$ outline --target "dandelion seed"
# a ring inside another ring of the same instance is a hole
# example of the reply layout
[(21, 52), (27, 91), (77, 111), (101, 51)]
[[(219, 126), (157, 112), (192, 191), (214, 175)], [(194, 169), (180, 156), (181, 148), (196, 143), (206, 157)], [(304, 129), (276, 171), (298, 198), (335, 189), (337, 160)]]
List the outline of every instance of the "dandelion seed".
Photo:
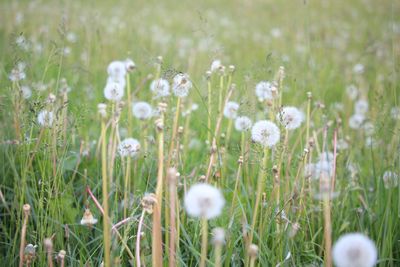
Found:
[(279, 142), (280, 138), (280, 133), (279, 129), (273, 122), (265, 120), (264, 120), (256, 122), (253, 126), (251, 134), (252, 136), (252, 140), (256, 142), (265, 147), (272, 147), (277, 143)]
[(161, 78), (153, 81), (152, 82), (150, 86), (150, 89), (155, 95), (156, 98), (163, 97), (170, 95), (170, 86), (167, 80)]
[(139, 141), (133, 138), (126, 138), (128, 139), (124, 139), (119, 145), (118, 148), (118, 152), (121, 157), (128, 157), (128, 156), (132, 157), (136, 157), (138, 154), (140, 150), (140, 145)]
[(107, 100), (114, 101), (120, 101), (124, 95), (124, 89), (119, 83), (115, 82), (109, 82), (111, 81), (107, 82), (106, 86), (104, 89), (104, 95)]
[(42, 110), (38, 115), (37, 120), (40, 126), (45, 127), (51, 127), (53, 123), (54, 117), (54, 115), (52, 111)]
[(189, 91), (192, 87), (192, 82), (191, 82), (188, 74), (180, 73), (176, 75), (173, 80), (173, 86), (172, 90), (175, 96), (180, 97), (185, 97), (188, 95)]
[(365, 100), (358, 100), (355, 104), (354, 108), (355, 114), (364, 115), (368, 112), (369, 105), (367, 101)]
[(94, 217), (91, 212), (90, 209), (85, 209), (84, 215), (83, 216), (80, 222), (81, 225), (89, 226), (90, 227), (98, 222), (98, 220), (94, 218)]
[(303, 115), (301, 111), (294, 107), (284, 107), (277, 115), (277, 121), (279, 121), (286, 129), (291, 130), (295, 129), (299, 127), (303, 121)]
[(266, 81), (262, 81), (258, 83), (255, 88), (255, 93), (258, 98), (260, 102), (267, 100), (271, 100), (274, 98), (273, 91), (273, 86), (270, 82)]
[(337, 267), (371, 267), (375, 265), (377, 260), (377, 251), (374, 242), (372, 241), (366, 236), (360, 233), (350, 233), (342, 236), (338, 239), (334, 245), (333, 250), (333, 259)]
[(222, 211), (225, 201), (222, 194), (220, 190), (208, 184), (202, 183), (191, 186), (189, 190), (185, 196), (184, 200), (184, 204), (187, 212), (190, 216), (195, 217), (202, 217), (207, 219), (211, 219), (216, 217), (220, 215)]
[(386, 189), (395, 188), (398, 186), (399, 175), (396, 173), (391, 171), (387, 171), (383, 174), (382, 178), (384, 183), (384, 185)]
[(252, 123), (251, 119), (246, 116), (240, 116), (235, 119), (235, 129), (240, 132), (247, 131), (251, 128), (252, 124)]
[(229, 119), (235, 119), (237, 116), (237, 112), (239, 108), (239, 104), (235, 102), (231, 101), (227, 102), (224, 108), (224, 116)]
[(364, 115), (359, 114), (355, 114), (351, 116), (349, 120), (349, 127), (353, 129), (360, 129), (365, 119)]
[(132, 108), (132, 112), (135, 117), (141, 120), (146, 120), (152, 117), (153, 115), (153, 109), (149, 103), (141, 101), (142, 102), (137, 102), (133, 104)]

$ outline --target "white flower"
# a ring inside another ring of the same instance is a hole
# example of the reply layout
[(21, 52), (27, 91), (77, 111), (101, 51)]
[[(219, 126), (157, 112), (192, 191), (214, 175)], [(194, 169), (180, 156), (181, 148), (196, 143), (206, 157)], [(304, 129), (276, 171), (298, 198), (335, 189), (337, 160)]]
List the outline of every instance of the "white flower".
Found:
[(349, 120), (349, 127), (353, 129), (360, 129), (365, 119), (364, 115), (359, 114), (355, 114), (351, 116)]
[(125, 62), (121, 61), (113, 61), (108, 65), (107, 70), (108, 75), (114, 79), (119, 80), (124, 78), (126, 74), (126, 67)]
[(155, 97), (164, 97), (169, 95), (170, 93), (170, 86), (167, 80), (161, 78), (153, 81), (152, 82), (150, 86), (150, 90), (157, 96)]
[(227, 102), (224, 108), (224, 116), (229, 119), (235, 119), (237, 116), (237, 112), (239, 108), (239, 104), (235, 102), (231, 101)]
[(354, 64), (353, 71), (354, 73), (358, 74), (362, 74), (364, 72), (364, 68), (365, 69), (363, 64), (359, 63), (355, 65)]
[(390, 171), (386, 171), (383, 175), (382, 180), (383, 178), (384, 185), (386, 189), (394, 188), (398, 186), (399, 175), (397, 173)]
[(210, 68), (211, 72), (215, 72), (221, 69), (222, 68), (222, 64), (220, 60), (217, 59), (212, 61), (211, 66)]
[(145, 120), (151, 118), (153, 114), (153, 110), (150, 104), (146, 102), (137, 102), (133, 104), (132, 109), (133, 115), (137, 118), (141, 120)]
[(126, 71), (130, 72), (134, 70), (136, 67), (136, 65), (132, 59), (129, 58), (124, 61), (124, 62), (126, 70)]
[(173, 87), (172, 89), (175, 96), (180, 97), (185, 97), (188, 95), (189, 91), (192, 87), (192, 82), (191, 82), (188, 74), (180, 73), (176, 75), (173, 80)]
[(140, 149), (140, 145), (139, 141), (133, 138), (126, 138), (128, 139), (124, 139), (119, 145), (118, 148), (118, 152), (121, 157), (128, 157), (126, 156), (135, 157), (139, 153)]
[(258, 83), (255, 88), (255, 93), (259, 100), (260, 101), (270, 100), (274, 98), (273, 93), (273, 86), (270, 82), (266, 81), (262, 81)]
[(337, 267), (371, 267), (375, 265), (377, 260), (377, 251), (374, 242), (372, 241), (366, 236), (360, 233), (350, 233), (342, 236), (338, 239), (334, 245), (333, 250), (333, 259)]
[(358, 94), (358, 88), (354, 85), (352, 84), (348, 86), (347, 85), (346, 90), (347, 95), (351, 100), (355, 100), (357, 98)]
[(38, 115), (37, 120), (40, 126), (45, 127), (51, 127), (53, 123), (54, 117), (54, 116), (53, 112), (45, 110), (42, 110)]
[(91, 226), (97, 223), (98, 221), (98, 220), (94, 218), (90, 210), (88, 209), (86, 209), (82, 218), (80, 222), (81, 225), (90, 226)]
[(250, 129), (252, 125), (252, 121), (246, 116), (240, 116), (235, 119), (235, 128), (236, 130), (241, 132), (246, 131)]
[(111, 101), (120, 101), (124, 95), (124, 89), (121, 85), (121, 84), (116, 82), (110, 81), (108, 81), (105, 88), (104, 89), (104, 94), (105, 98)]
[(265, 147), (273, 147), (280, 139), (280, 133), (279, 128), (272, 122), (267, 120), (263, 120), (255, 123), (252, 128), (252, 133), (251, 131), (253, 141), (254, 141)]
[(25, 99), (29, 99), (32, 95), (32, 89), (31, 91), (30, 87), (26, 86), (21, 86), (21, 93), (23, 98)]
[(291, 130), (295, 129), (299, 127), (303, 121), (303, 115), (301, 111), (294, 107), (284, 107), (277, 115), (277, 121), (279, 121), (286, 129)]
[(355, 112), (355, 114), (364, 115), (368, 112), (368, 106), (369, 108), (368, 101), (360, 99), (362, 100), (358, 100), (355, 104), (354, 108)]
[(391, 111), (390, 113), (392, 118), (396, 120), (400, 120), (400, 107), (393, 107), (392, 106)]
[(189, 190), (185, 196), (184, 201), (185, 208), (188, 214), (193, 217), (203, 217), (207, 219), (211, 219), (216, 217), (220, 215), (225, 202), (224, 198), (220, 190), (208, 184), (202, 183), (191, 186)]

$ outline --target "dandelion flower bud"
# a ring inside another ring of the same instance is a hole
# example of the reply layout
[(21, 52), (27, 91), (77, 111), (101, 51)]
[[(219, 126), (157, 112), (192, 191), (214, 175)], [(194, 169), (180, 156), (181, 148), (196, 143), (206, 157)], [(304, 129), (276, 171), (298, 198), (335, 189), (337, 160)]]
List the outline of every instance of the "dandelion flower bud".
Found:
[(259, 101), (272, 100), (274, 97), (273, 92), (272, 92), (274, 87), (270, 82), (266, 81), (262, 81), (258, 83), (255, 88), (255, 93), (259, 100)]
[(133, 138), (126, 138), (119, 144), (118, 148), (118, 152), (121, 157), (136, 157), (138, 154), (140, 150), (140, 145), (139, 141)]
[(98, 107), (98, 112), (102, 118), (105, 118), (107, 115), (107, 110), (106, 112), (107, 105), (103, 103), (99, 103), (97, 107)]
[(199, 183), (191, 187), (185, 196), (184, 201), (185, 208), (188, 214), (193, 217), (200, 217), (208, 219), (214, 218), (220, 215), (225, 202), (224, 198), (220, 190), (208, 184), (204, 183)]
[(251, 244), (248, 249), (248, 254), (250, 258), (256, 258), (258, 255), (258, 246), (254, 244)]
[(210, 71), (206, 71), (206, 75), (205, 73), (206, 77), (206, 79), (209, 80), (212, 74), (212, 72)]
[(91, 212), (90, 209), (85, 209), (84, 215), (83, 216), (80, 222), (81, 225), (89, 226), (90, 227), (98, 222), (98, 220), (94, 218), (94, 217)]
[(156, 127), (158, 131), (162, 131), (164, 127), (164, 124), (162, 119), (157, 119), (155, 122)]
[(132, 59), (129, 58), (124, 61), (125, 65), (126, 71), (131, 72), (136, 68), (136, 65)]
[(281, 110), (277, 115), (277, 121), (279, 121), (287, 130), (291, 130), (295, 129), (299, 127), (303, 121), (304, 116), (303, 115), (301, 111), (294, 107), (285, 107), (281, 109)]
[(372, 241), (366, 236), (360, 233), (350, 233), (342, 236), (338, 239), (334, 245), (333, 250), (333, 260), (337, 267), (371, 267), (375, 265), (377, 260), (377, 251), (374, 242)]
[(120, 83), (112, 81), (108, 81), (104, 89), (104, 95), (107, 100), (114, 101), (120, 101), (124, 95), (124, 89), (122, 85)]
[(218, 228), (214, 228), (212, 232), (212, 237), (213, 237), (212, 241), (214, 245), (223, 245), (225, 242), (225, 230), (223, 228), (217, 227)]
[(188, 74), (180, 73), (176, 75), (173, 80), (173, 87), (172, 89), (175, 96), (180, 97), (185, 97), (188, 95), (189, 91), (192, 87), (192, 82), (191, 82)]
[(239, 104), (236, 102), (230, 101), (228, 102), (227, 102), (224, 108), (224, 116), (229, 119), (235, 119), (237, 117), (237, 113), (239, 108)]
[(40, 126), (45, 127), (46, 127), (50, 128), (52, 125), (54, 120), (54, 116), (53, 112), (45, 110), (42, 110), (38, 115), (37, 120)]
[(246, 116), (240, 116), (235, 119), (235, 129), (240, 132), (247, 131), (251, 128), (252, 124), (252, 123), (251, 119)]
[(126, 63), (122, 61), (114, 61), (110, 63), (107, 68), (107, 72), (109, 76), (110, 77), (116, 80), (124, 79), (124, 77), (126, 74)]
[(27, 265), (27, 266), (35, 260), (36, 256), (36, 251), (37, 245), (34, 246), (33, 244), (28, 244), (24, 249), (24, 261)]
[(57, 256), (57, 257), (59, 260), (63, 260), (64, 259), (66, 255), (66, 251), (64, 250), (60, 250)]
[(133, 115), (137, 118), (141, 120), (145, 120), (151, 118), (153, 114), (153, 110), (150, 104), (146, 102), (137, 102), (133, 104), (132, 109)]
[(155, 194), (151, 193), (150, 194), (146, 194), (143, 198), (141, 202), (141, 204), (143, 208), (148, 214), (152, 214), (153, 212), (153, 206), (157, 203), (157, 199)]
[(155, 81), (154, 79), (150, 85), (150, 90), (152, 91), (156, 98), (163, 97), (170, 95), (170, 86), (167, 80), (161, 78), (156, 80)]
[(280, 133), (279, 128), (272, 122), (267, 120), (263, 120), (257, 122), (253, 125), (251, 133), (252, 137), (252, 140), (258, 143), (264, 147), (272, 147), (277, 143), (279, 142), (280, 138)]

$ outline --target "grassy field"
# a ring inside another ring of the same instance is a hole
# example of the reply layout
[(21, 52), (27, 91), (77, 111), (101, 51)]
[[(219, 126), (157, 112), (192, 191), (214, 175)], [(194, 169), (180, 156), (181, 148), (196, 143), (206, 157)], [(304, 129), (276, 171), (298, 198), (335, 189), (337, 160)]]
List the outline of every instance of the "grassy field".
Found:
[[(400, 1), (390, 0), (319, 1), (315, 0), (179, 1), (5, 1), (0, 2), (0, 260), (3, 266), (148, 266), (373, 266), (363, 262), (373, 251), (360, 241), (354, 250), (340, 250), (338, 239), (348, 233), (362, 233), (375, 243), (377, 254), (376, 266), (400, 266), (400, 75)], [(169, 95), (160, 95), (151, 90), (165, 90), (160, 81), (170, 84)], [(343, 265), (339, 259), (361, 260), (361, 265)], [(133, 109), (138, 102), (147, 102), (153, 110), (145, 108)], [(242, 116), (248, 117), (253, 125), (245, 125)], [(194, 186), (203, 182), (212, 186)]]

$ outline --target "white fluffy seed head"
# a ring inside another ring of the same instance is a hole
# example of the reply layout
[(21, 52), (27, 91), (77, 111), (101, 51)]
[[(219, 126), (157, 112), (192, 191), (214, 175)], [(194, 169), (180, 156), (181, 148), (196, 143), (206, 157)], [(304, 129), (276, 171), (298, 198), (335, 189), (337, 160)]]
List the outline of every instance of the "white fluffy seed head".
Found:
[(104, 89), (104, 95), (107, 100), (114, 101), (120, 101), (124, 95), (124, 90), (123, 86), (119, 83), (114, 81), (108, 81)]
[(353, 114), (349, 119), (349, 127), (353, 129), (360, 129), (365, 119), (365, 116), (361, 114)]
[(235, 129), (240, 132), (247, 131), (251, 128), (252, 124), (252, 123), (251, 119), (246, 116), (240, 116), (235, 119)]
[(53, 123), (54, 119), (54, 113), (51, 111), (43, 110), (41, 111), (40, 111), (38, 115), (37, 120), (40, 126), (45, 127), (51, 127)]
[(358, 94), (358, 88), (354, 85), (352, 84), (346, 87), (346, 93), (348, 97), (352, 100), (355, 100), (357, 98)]
[(145, 120), (151, 118), (153, 114), (153, 109), (149, 103), (141, 101), (142, 102), (137, 102), (133, 104), (132, 109), (133, 115), (137, 118), (141, 120)]
[(30, 87), (28, 86), (21, 86), (21, 94), (24, 99), (29, 99), (32, 95), (32, 91)]
[(208, 184), (203, 183), (199, 183), (192, 186), (189, 190), (185, 196), (184, 201), (185, 208), (188, 214), (193, 217), (200, 217), (208, 219), (214, 218), (220, 215), (222, 211), (225, 201), (223, 196), (220, 190)]
[(213, 239), (212, 240), (214, 245), (223, 245), (225, 242), (225, 230), (223, 228), (219, 227), (213, 229), (212, 234)]
[(295, 107), (283, 107), (281, 111), (277, 114), (277, 121), (279, 121), (286, 129), (291, 130), (295, 129), (299, 127), (303, 121), (304, 116), (303, 116), (302, 112)]
[(124, 79), (124, 78), (126, 74), (126, 65), (124, 61), (113, 61), (108, 65), (107, 70), (108, 75), (114, 79), (121, 80), (119, 79)]
[(355, 114), (364, 115), (368, 112), (369, 105), (367, 101), (362, 99), (359, 99), (355, 104), (354, 108)]
[(237, 117), (237, 113), (239, 108), (239, 104), (236, 102), (230, 101), (228, 102), (227, 102), (224, 108), (224, 116), (229, 119), (235, 119)]
[(183, 73), (179, 73), (174, 77), (173, 82), (173, 86), (172, 90), (175, 96), (180, 97), (186, 97), (189, 93), (189, 92), (192, 87), (192, 83), (188, 74)]
[(210, 68), (211, 72), (215, 72), (220, 70), (223, 67), (221, 61), (218, 59), (212, 61), (211, 66)]
[(118, 152), (121, 157), (136, 157), (138, 154), (140, 150), (140, 145), (139, 141), (133, 138), (127, 138), (122, 141), (121, 142), (118, 147)]
[(160, 79), (153, 80), (150, 86), (150, 90), (152, 91), (156, 98), (169, 96), (168, 95), (170, 94), (170, 86), (168, 81), (164, 79), (160, 78)]
[(133, 71), (136, 67), (136, 65), (132, 59), (129, 58), (124, 61), (126, 71), (129, 72)]
[(375, 265), (377, 260), (377, 250), (373, 241), (372, 241), (366, 236), (360, 233), (350, 233), (342, 236), (338, 239), (334, 245), (333, 250), (333, 259), (337, 267), (371, 267)]
[(395, 188), (398, 186), (399, 175), (397, 173), (390, 171), (386, 171), (383, 175), (382, 180), (383, 178), (384, 185), (386, 189)]
[(255, 93), (259, 100), (259, 101), (272, 100), (273, 98), (273, 85), (268, 81), (262, 81), (258, 83), (255, 88)]
[(279, 128), (272, 122), (267, 120), (263, 120), (257, 122), (253, 125), (251, 133), (252, 137), (252, 140), (261, 145), (264, 147), (272, 147), (278, 143), (280, 139), (280, 133)]

